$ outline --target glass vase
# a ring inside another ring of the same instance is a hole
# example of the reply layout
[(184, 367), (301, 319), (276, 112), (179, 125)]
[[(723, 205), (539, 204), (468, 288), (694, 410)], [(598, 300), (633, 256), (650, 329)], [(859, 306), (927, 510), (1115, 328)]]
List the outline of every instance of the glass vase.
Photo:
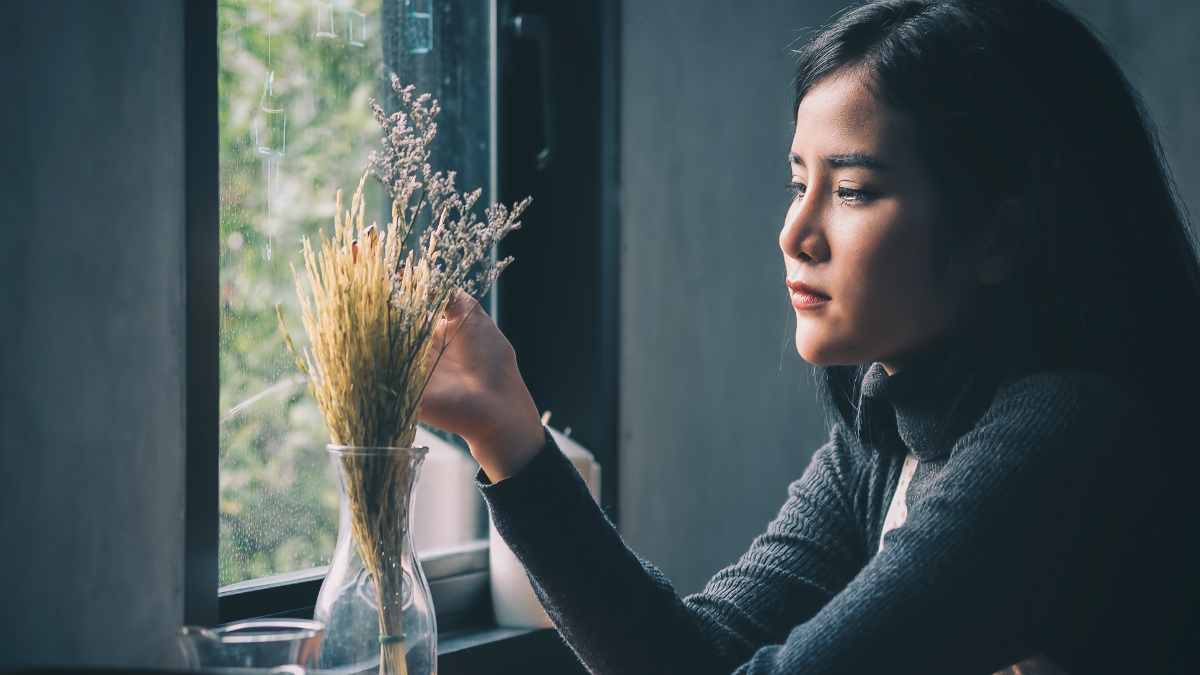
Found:
[(427, 448), (372, 448), (329, 445), (328, 450), (339, 478), (340, 498), (339, 530), (334, 556), (316, 601), (314, 619), (326, 625), (318, 668), (347, 675), (368, 672), (383, 675), (430, 675), (436, 672), (436, 622), (428, 584), (416, 556), (411, 529), (414, 488)]

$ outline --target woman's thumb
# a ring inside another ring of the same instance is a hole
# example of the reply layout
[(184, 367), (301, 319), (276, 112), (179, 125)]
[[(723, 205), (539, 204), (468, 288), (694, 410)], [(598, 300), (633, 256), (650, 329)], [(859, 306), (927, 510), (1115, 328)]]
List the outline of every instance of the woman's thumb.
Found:
[(456, 288), (452, 294), (443, 313), (446, 321), (454, 321), (464, 317), (472, 310), (477, 303), (471, 296), (460, 288)]

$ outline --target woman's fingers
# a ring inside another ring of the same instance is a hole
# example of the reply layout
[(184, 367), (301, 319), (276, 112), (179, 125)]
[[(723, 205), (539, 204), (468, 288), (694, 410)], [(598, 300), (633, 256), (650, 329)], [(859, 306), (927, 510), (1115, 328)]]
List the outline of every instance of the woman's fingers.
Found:
[(426, 423), (463, 436), (487, 474), (497, 480), (519, 469), (542, 445), (544, 438), (537, 410), (520, 376), (512, 347), (473, 297), (457, 288), (450, 298), (435, 330), (432, 370), (422, 403), (421, 417)]
[(479, 304), (476, 300), (460, 288), (456, 288), (451, 297), (444, 311), (444, 318), (448, 321), (453, 321), (469, 314)]
[(443, 350), (448, 346), (448, 342), (453, 339), (463, 327), (463, 322), (472, 312), (479, 305), (471, 296), (460, 289), (456, 288), (452, 294), (435, 329), (434, 336), (434, 346), (437, 351)]

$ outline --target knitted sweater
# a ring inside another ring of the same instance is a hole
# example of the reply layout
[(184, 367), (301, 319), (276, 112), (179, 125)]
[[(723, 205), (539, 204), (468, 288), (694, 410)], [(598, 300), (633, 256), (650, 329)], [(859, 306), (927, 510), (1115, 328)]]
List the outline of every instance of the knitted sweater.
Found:
[[(1019, 375), (981, 368), (966, 377), (947, 376), (948, 369), (929, 366), (889, 376), (875, 363), (862, 381), (862, 397), (836, 424), (776, 517), (737, 563), (718, 573), (701, 593), (680, 599), (662, 573), (630, 551), (593, 501), (585, 485), (552, 441), (519, 473), (493, 485), (481, 470), (476, 478), (501, 535), (526, 567), (537, 594), (564, 639), (592, 673), (732, 673), (986, 675), (1043, 652), (1072, 675), (1200, 672), (1195, 509), (1187, 501), (1194, 449), (1167, 442), (1161, 429), (1131, 394), (1111, 381), (1086, 371)], [(879, 552), (879, 535), (907, 452), (920, 461), (907, 493), (908, 521), (888, 533)]]

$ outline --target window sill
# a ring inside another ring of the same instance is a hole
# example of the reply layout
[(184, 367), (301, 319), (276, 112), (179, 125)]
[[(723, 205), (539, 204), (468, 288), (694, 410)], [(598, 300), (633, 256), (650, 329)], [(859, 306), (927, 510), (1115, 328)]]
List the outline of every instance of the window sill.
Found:
[(475, 627), (439, 636), (438, 655), (438, 672), (442, 675), (525, 675), (536, 673), (547, 675), (586, 675), (587, 671), (553, 629), (519, 629), (490, 627)]
[[(422, 567), (427, 577), (437, 614), (438, 630), (438, 671), (443, 675), (500, 675), (535, 672), (551, 675), (582, 675), (587, 672), (553, 629), (503, 628), (492, 625), (487, 541), (477, 541), (456, 548), (430, 552), (421, 559)], [(223, 623), (250, 618), (271, 617), (311, 618), (316, 598), (328, 567), (311, 569), (242, 582), (221, 588), (218, 593), (219, 621)]]
[[(586, 671), (552, 629), (513, 629), (491, 628), (466, 630), (439, 642), (438, 671), (441, 675), (526, 675), (533, 672), (542, 675), (586, 675)], [(63, 667), (36, 666), (0, 672), (0, 675), (179, 675), (186, 671), (138, 668)], [(207, 669), (207, 673), (223, 673), (228, 671)]]
[[(482, 540), (468, 543), (457, 547), (428, 552), (421, 557), (421, 564), (429, 584), (440, 630), (444, 633), (468, 626), (483, 623), (490, 615), (490, 598), (488, 582), (488, 541)], [(218, 624), (253, 618), (272, 617), (311, 618), (316, 600), (328, 566), (251, 580), (223, 587), (218, 590)]]

